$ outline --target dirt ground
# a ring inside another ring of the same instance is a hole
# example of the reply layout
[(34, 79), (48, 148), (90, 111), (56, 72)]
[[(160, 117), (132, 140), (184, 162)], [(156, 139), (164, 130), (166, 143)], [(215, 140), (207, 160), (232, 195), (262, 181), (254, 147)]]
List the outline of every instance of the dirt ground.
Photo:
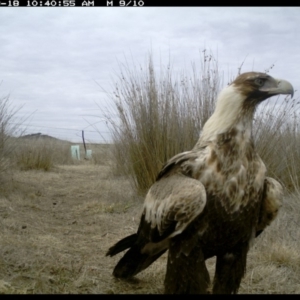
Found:
[[(164, 274), (164, 263), (158, 263), (144, 273), (137, 279), (126, 283), (115, 279), (111, 276), (114, 265), (121, 255), (111, 258), (104, 255), (109, 247), (119, 239), (135, 231), (138, 225), (142, 201), (135, 197), (130, 186), (127, 181), (121, 178), (116, 178), (112, 181), (109, 166), (98, 166), (87, 164), (81, 165), (61, 166), (50, 172), (34, 171), (18, 172), (14, 174), (9, 192), (0, 198), (1, 241), (0, 260), (0, 293), (150, 293), (161, 293)], [(165, 262), (166, 258), (162, 257), (160, 261)]]
[[(146, 270), (137, 275), (133, 280), (127, 281), (119, 280), (112, 277), (112, 269), (123, 254), (111, 258), (104, 256), (108, 248), (120, 239), (135, 232), (138, 226), (143, 200), (136, 195), (126, 179), (113, 175), (109, 165), (98, 166), (87, 162), (79, 165), (60, 166), (49, 172), (37, 171), (16, 171), (12, 177), (8, 177), (1, 191), (0, 206), (0, 293), (45, 293), (134, 294), (162, 293), (166, 266), (166, 254)], [(280, 234), (274, 240), (272, 231), (262, 239), (269, 239), (250, 252), (248, 271), (240, 288), (241, 293), (300, 293), (299, 274), (299, 244), (282, 244), (288, 253), (282, 254), (284, 248), (279, 248), (278, 240), (287, 233)], [(214, 259), (207, 262), (211, 276), (213, 275)], [(274, 225), (274, 230), (279, 230), (286, 221)], [(261, 252), (270, 247), (273, 242), (273, 252)], [(275, 255), (276, 253), (282, 256), (279, 264)], [(298, 241), (299, 234), (294, 239)]]

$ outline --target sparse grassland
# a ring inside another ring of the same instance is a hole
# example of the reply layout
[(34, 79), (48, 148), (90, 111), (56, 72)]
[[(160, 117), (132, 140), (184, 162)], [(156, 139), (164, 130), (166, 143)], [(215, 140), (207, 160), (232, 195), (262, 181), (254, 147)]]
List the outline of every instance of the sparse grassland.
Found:
[[(55, 165), (74, 165), (79, 164), (81, 160), (88, 160), (86, 157), (83, 145), (81, 143), (77, 144), (73, 144), (70, 142), (57, 139), (47, 136), (40, 137), (29, 137), (11, 138), (7, 140), (8, 147), (13, 149), (9, 157), (11, 167), (22, 170), (40, 170), (49, 171), (53, 169)], [(95, 144), (86, 144), (88, 150), (92, 150), (92, 154), (91, 161), (95, 164), (99, 165), (104, 164), (108, 161), (110, 153), (107, 149), (110, 145), (102, 144), (101, 145)], [(73, 158), (71, 154), (71, 145), (80, 145), (80, 160)]]
[[(127, 294), (162, 293), (167, 259), (166, 253), (146, 270), (137, 275), (135, 279), (128, 281), (116, 280), (112, 275), (112, 270), (122, 254), (112, 258), (104, 257), (108, 248), (125, 236), (137, 231), (145, 192), (152, 183), (164, 162), (173, 155), (192, 148), (204, 123), (213, 111), (215, 98), (221, 81), (216, 62), (211, 55), (204, 52), (200, 73), (194, 66), (192, 78), (184, 75), (174, 78), (170, 65), (157, 77), (150, 59), (145, 72), (137, 73), (126, 66), (122, 72), (114, 94), (112, 111), (106, 111), (107, 120), (111, 127), (114, 140), (114, 145), (87, 145), (92, 151), (92, 159), (85, 161), (82, 144), (80, 161), (72, 159), (70, 153), (71, 143), (50, 139), (9, 138), (7, 123), (11, 115), (7, 109), (7, 102), (0, 100), (0, 208), (0, 294), (16, 293), (21, 294), (46, 293), (101, 293), (105, 294), (120, 293)], [(300, 293), (300, 235), (299, 226), (300, 198), (300, 141), (296, 100), (285, 101), (272, 99), (257, 112), (254, 123), (254, 134), (259, 154), (266, 163), (269, 175), (278, 179), (285, 187), (284, 204), (277, 219), (258, 237), (249, 253), (247, 272), (242, 282), (239, 293), (256, 294), (291, 294)], [(215, 260), (209, 259), (207, 264), (212, 280)], [(117, 115), (118, 121), (110, 117)]]
[[(112, 258), (105, 257), (106, 250), (119, 239), (136, 231), (144, 199), (136, 194), (128, 178), (115, 174), (111, 168), (112, 160), (106, 160), (105, 163), (96, 164), (92, 161), (82, 161), (76, 164), (54, 166), (50, 171), (34, 170), (25, 171), (16, 169), (12, 178), (7, 178), (0, 188), (0, 238), (1, 242), (0, 253), (0, 293), (105, 293), (126, 293), (130, 294), (143, 293), (162, 293), (166, 266), (166, 254), (146, 270), (136, 276), (135, 280), (125, 281), (114, 279), (112, 275), (113, 267), (122, 254)], [(240, 289), (239, 293), (264, 293), (268, 294), (289, 293), (300, 293), (299, 275), (300, 271), (300, 261), (299, 242), (300, 238), (298, 213), (300, 209), (299, 194), (285, 196), (284, 205), (276, 221), (259, 237), (249, 253), (247, 272)], [(215, 263), (214, 259), (210, 259), (207, 263), (212, 278)], [(110, 147), (106, 145), (101, 151), (110, 151)]]

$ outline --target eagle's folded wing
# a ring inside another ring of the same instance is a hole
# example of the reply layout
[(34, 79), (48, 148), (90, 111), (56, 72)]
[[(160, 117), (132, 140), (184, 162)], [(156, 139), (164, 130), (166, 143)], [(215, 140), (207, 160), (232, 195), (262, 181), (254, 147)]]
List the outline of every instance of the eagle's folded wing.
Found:
[(190, 224), (202, 213), (206, 203), (206, 190), (201, 182), (181, 174), (174, 174), (173, 176), (163, 178), (155, 183), (151, 188), (148, 193), (145, 200), (143, 213), (144, 219), (140, 227), (141, 232), (148, 233), (150, 242), (145, 245), (143, 249), (143, 253), (153, 254), (161, 250), (168, 247), (170, 239), (177, 235), (181, 234), (187, 227)]

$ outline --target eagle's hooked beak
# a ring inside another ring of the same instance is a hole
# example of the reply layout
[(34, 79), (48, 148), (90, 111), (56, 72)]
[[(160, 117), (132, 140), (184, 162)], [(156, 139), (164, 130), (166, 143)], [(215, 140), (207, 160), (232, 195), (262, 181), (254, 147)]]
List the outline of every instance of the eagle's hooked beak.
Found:
[(265, 91), (267, 91), (270, 96), (272, 95), (287, 94), (291, 95), (292, 98), (294, 94), (294, 90), (293, 87), (290, 82), (280, 79), (275, 79), (271, 80), (268, 85), (264, 87)]

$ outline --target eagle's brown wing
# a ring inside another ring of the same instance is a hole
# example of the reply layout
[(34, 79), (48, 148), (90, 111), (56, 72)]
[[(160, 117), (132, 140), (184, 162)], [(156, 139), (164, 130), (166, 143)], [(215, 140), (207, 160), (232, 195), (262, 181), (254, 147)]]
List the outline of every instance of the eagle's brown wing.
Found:
[(177, 173), (170, 176), (163, 178), (155, 183), (150, 189), (145, 200), (143, 213), (144, 215), (144, 224), (140, 226), (140, 230), (145, 233), (149, 231), (149, 243), (143, 248), (143, 252), (145, 252), (154, 254), (160, 250), (160, 246), (166, 247), (170, 239), (182, 233), (192, 221), (201, 214), (206, 204), (206, 192), (203, 184), (199, 181), (185, 176), (179, 173)]
[[(133, 276), (149, 266), (153, 262), (169, 248), (171, 240), (175, 237), (180, 235), (203, 211), (206, 205), (206, 192), (202, 183), (188, 176), (190, 165), (190, 161), (199, 158), (196, 153), (189, 151), (177, 155), (169, 160), (159, 175), (157, 180), (151, 187), (146, 196), (141, 219), (137, 233), (125, 238), (110, 248), (107, 254), (112, 256), (128, 248), (130, 248), (116, 266), (113, 273), (117, 277), (127, 278)], [(177, 243), (179, 252), (188, 255), (195, 246), (196, 239), (194, 237), (183, 243)], [(197, 228), (201, 231), (202, 222)]]

